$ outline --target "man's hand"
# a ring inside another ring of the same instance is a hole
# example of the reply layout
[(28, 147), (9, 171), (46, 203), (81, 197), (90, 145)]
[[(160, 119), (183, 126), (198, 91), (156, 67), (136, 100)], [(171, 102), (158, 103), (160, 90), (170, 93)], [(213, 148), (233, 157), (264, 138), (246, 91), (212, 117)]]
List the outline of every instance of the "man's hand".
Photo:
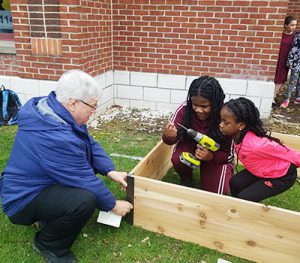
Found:
[(121, 184), (122, 186), (122, 190), (125, 191), (127, 186), (127, 182), (126, 181), (127, 177), (127, 173), (125, 172), (113, 171), (111, 171), (107, 173), (107, 176), (112, 179), (112, 180)]
[(128, 212), (129, 213), (133, 207), (132, 204), (126, 201), (122, 200), (117, 200), (116, 203), (115, 207), (111, 210), (116, 214), (121, 216), (125, 216)]

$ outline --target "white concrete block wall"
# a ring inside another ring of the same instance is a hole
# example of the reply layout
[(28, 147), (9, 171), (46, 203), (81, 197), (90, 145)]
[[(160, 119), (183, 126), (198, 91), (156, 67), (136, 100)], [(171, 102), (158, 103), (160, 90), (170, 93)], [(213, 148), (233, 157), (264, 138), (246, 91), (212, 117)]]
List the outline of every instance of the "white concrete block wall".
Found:
[(38, 82), (39, 92), (39, 96), (47, 96), (51, 91), (56, 90), (57, 86), (57, 81), (45, 81), (39, 80)]
[(107, 87), (113, 85), (113, 78), (114, 80), (113, 75), (113, 71), (110, 71), (106, 72), (100, 75), (104, 75), (105, 77), (105, 86), (103, 87)]
[(218, 80), (225, 94), (232, 94), (236, 95), (245, 96), (247, 91), (247, 80), (237, 79), (230, 79), (218, 78)]
[(129, 106), (130, 107), (142, 109), (149, 109), (155, 111), (157, 108), (157, 102), (146, 101), (138, 100), (131, 100)]
[[(101, 110), (113, 104), (117, 104), (126, 107), (148, 108), (152, 110), (167, 110), (174, 111), (186, 98), (189, 87), (192, 81), (198, 77), (194, 76), (173, 75), (171, 74), (151, 73), (119, 71), (110, 71), (95, 77), (99, 85), (103, 89)], [(259, 109), (262, 118), (266, 118), (270, 115), (274, 86), (274, 82), (269, 82), (240, 79), (230, 79), (218, 78), (226, 96), (225, 101), (242, 96), (251, 99)], [(53, 81), (47, 81), (27, 79), (23, 79), (16, 77), (0, 76), (0, 83), (17, 92), (23, 104), (30, 98), (34, 96), (42, 96), (46, 95), (52, 90), (56, 89), (57, 82)]]
[(185, 88), (185, 90), (189, 90), (189, 88), (192, 82), (196, 77), (197, 79), (197, 76), (187, 76)]
[[(115, 105), (119, 105), (123, 107), (131, 107), (130, 104), (131, 101), (128, 99), (114, 98), (114, 103)], [(138, 108), (142, 108), (144, 107), (140, 107)]]
[[(25, 104), (30, 98), (38, 96), (46, 96), (52, 91), (56, 89), (57, 85), (57, 81), (38, 80), (30, 79), (24, 79), (17, 77), (4, 76), (0, 76), (0, 83), (6, 87), (7, 89), (11, 89), (15, 91), (18, 95), (22, 103)], [(113, 76), (113, 72), (112, 71), (96, 76), (95, 79), (98, 83), (100, 88), (102, 88), (102, 92), (101, 109), (105, 104), (107, 108), (113, 104), (114, 95)]]
[(163, 74), (158, 74), (158, 85), (157, 83), (158, 88), (162, 88), (169, 89), (173, 90), (173, 89), (177, 90), (181, 90), (185, 89), (186, 81), (186, 76), (179, 75)]
[(130, 85), (129, 80), (130, 82), (130, 72), (124, 71), (115, 71), (114, 74), (114, 84)]
[(144, 90), (144, 100), (149, 101), (164, 102), (169, 103), (170, 101), (170, 94), (171, 90), (169, 89), (151, 88), (145, 87)]
[(117, 85), (117, 98), (142, 100), (144, 99), (143, 92), (143, 87), (141, 86), (120, 85)]
[(12, 77), (6, 76), (0, 76), (0, 83), (1, 87), (3, 85), (6, 87), (4, 88), (11, 89), (10, 84), (10, 78)]
[(113, 100), (110, 100), (106, 102), (100, 105), (100, 106), (97, 110), (97, 114), (103, 113), (105, 110), (113, 105)]
[(187, 92), (189, 91), (185, 90), (171, 90), (171, 98), (170, 102), (173, 104), (180, 104), (184, 101), (185, 101), (187, 97)]
[[(148, 108), (152, 110), (169, 110), (174, 111), (186, 98), (189, 87), (191, 83), (198, 76), (187, 76), (153, 73), (132, 72), (122, 71), (114, 71), (114, 83), (115, 87), (114, 102), (115, 104), (119, 104), (125, 107), (129, 107)], [(225, 101), (227, 101), (232, 98), (245, 97), (253, 101), (260, 111), (261, 117), (266, 119), (270, 115), (273, 92), (275, 86), (273, 82), (267, 82), (242, 79), (230, 79), (218, 78), (226, 96)]]
[(98, 84), (102, 94), (100, 105), (101, 105), (98, 110), (99, 112), (103, 112), (105, 109), (113, 104), (114, 92), (113, 79), (113, 75), (111, 71), (106, 73), (95, 76), (95, 80), (96, 80)]
[[(157, 73), (151, 73), (135, 72), (131, 72), (130, 77), (130, 85), (135, 86), (142, 86), (153, 87), (157, 87)], [(115, 81), (118, 81), (116, 80), (118, 79), (114, 78)]]
[(103, 91), (103, 88), (106, 87), (105, 75), (103, 74), (95, 76), (95, 79), (98, 84), (101, 91)]
[(265, 97), (267, 98), (261, 98), (261, 103), (259, 108), (260, 112), (261, 118), (268, 118), (270, 115), (270, 110), (272, 106), (273, 97), (269, 98)]
[(274, 88), (274, 84), (273, 84), (270, 82), (256, 81), (251, 80), (247, 81), (247, 90), (246, 95), (249, 96), (257, 96), (258, 94), (262, 97), (272, 97)]
[(111, 103), (113, 103), (114, 91), (113, 86), (111, 85), (103, 89), (102, 95), (100, 103), (101, 105), (107, 103), (111, 101)]
[(157, 109), (158, 109), (171, 112), (174, 113), (178, 107), (180, 105), (178, 104), (157, 103)]

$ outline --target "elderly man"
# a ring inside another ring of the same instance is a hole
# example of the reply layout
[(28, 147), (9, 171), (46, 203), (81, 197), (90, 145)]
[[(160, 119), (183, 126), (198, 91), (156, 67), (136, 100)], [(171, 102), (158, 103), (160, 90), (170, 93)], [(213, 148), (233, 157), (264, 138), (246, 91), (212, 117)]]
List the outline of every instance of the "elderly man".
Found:
[(72, 70), (62, 75), (58, 82), (57, 92), (52, 92), (46, 97), (39, 97), (29, 100), (20, 111), (18, 122), (19, 128), (9, 160), (1, 178), (1, 194), (3, 210), (13, 224), (30, 225), (37, 221), (43, 222), (43, 226), (40, 231), (36, 233), (32, 247), (49, 262), (77, 262), (70, 249), (80, 231), (92, 215), (96, 208), (106, 211), (112, 211), (119, 215), (123, 216), (132, 209), (132, 205), (126, 201), (116, 200), (113, 195), (95, 174), (98, 173), (106, 175), (116, 182), (120, 182), (123, 188), (127, 187), (126, 178), (126, 173), (115, 171), (115, 166), (102, 148), (88, 133), (86, 124), (90, 117), (96, 110), (100, 95), (96, 82), (90, 75), (78, 70)]

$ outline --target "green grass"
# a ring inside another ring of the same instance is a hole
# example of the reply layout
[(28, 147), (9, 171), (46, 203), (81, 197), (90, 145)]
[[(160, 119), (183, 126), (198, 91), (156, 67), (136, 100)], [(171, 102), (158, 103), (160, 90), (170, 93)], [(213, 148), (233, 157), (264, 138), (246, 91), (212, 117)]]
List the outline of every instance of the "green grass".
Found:
[[(177, 240), (144, 230), (140, 228), (131, 226), (123, 219), (119, 229), (103, 225), (96, 223), (97, 211), (84, 228), (72, 248), (78, 259), (78, 262), (95, 263), (133, 262), (138, 263), (158, 262), (163, 263), (175, 262), (182, 263), (202, 262), (211, 263), (217, 262), (218, 257), (235, 263), (245, 263), (249, 261), (228, 255), (190, 243)], [(96, 140), (100, 142), (108, 154), (115, 153), (138, 156), (145, 156), (156, 144), (160, 138), (160, 134), (149, 134), (136, 132), (125, 123), (117, 125), (113, 122), (105, 125), (99, 130), (91, 130), (91, 134)], [(0, 212), (0, 248), (1, 262), (15, 263), (16, 262), (27, 262), (32, 263), (45, 261), (31, 249), (33, 236), (37, 229), (35, 225), (28, 227), (12, 225), (4, 214)], [(300, 211), (299, 196), (300, 198), (300, 188), (298, 183), (292, 189), (283, 194), (265, 201), (268, 204), (295, 210)], [(0, 156), (0, 171), (2, 171), (7, 161), (9, 154), (17, 128), (15, 127), (0, 127), (0, 145), (1, 149)], [(128, 171), (135, 167), (138, 161), (123, 158), (113, 157), (117, 170)], [(103, 177), (102, 178), (118, 199), (125, 199), (125, 193), (120, 190), (120, 186)], [(178, 183), (178, 178), (172, 168), (166, 177), (166, 181), (174, 183)]]

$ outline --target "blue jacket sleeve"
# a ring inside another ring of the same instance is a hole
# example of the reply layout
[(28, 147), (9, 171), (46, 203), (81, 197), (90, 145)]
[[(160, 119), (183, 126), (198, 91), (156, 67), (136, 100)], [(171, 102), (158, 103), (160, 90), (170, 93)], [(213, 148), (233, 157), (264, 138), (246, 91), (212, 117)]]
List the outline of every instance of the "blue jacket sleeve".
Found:
[(59, 184), (73, 187), (77, 187), (85, 189), (94, 193), (97, 201), (97, 208), (104, 211), (110, 211), (115, 205), (115, 199), (113, 195), (105, 185), (95, 174), (87, 159), (85, 147), (86, 147), (83, 141), (77, 139), (72, 136), (68, 137), (62, 136), (63, 137), (50, 140), (45, 140), (39, 144), (39, 153), (42, 167), (47, 175)]
[(92, 136), (89, 135), (89, 137), (92, 149), (94, 161), (94, 167), (93, 167), (96, 173), (99, 173), (103, 175), (107, 175), (108, 172), (116, 170), (115, 169), (115, 167), (112, 161), (98, 142), (95, 141)]

